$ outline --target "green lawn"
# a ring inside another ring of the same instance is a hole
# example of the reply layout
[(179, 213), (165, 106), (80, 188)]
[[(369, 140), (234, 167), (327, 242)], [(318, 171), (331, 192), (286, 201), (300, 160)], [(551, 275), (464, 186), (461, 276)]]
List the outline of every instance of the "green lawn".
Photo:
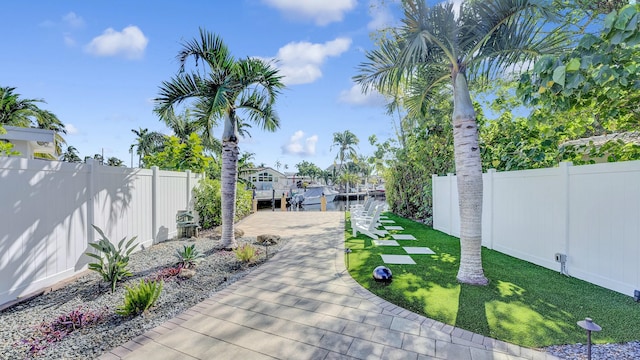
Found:
[(346, 223), (346, 246), (354, 251), (349, 256), (349, 271), (353, 278), (370, 291), (392, 303), (427, 317), (490, 337), (529, 347), (542, 347), (555, 344), (586, 343), (586, 333), (575, 323), (589, 316), (604, 329), (592, 335), (594, 343), (626, 342), (640, 339), (640, 304), (634, 302), (632, 298), (524, 261), (484, 248), (482, 252), (485, 274), (491, 281), (485, 288), (459, 284), (456, 280), (460, 250), (458, 238), (452, 237), (421, 224), (388, 213), (387, 216), (405, 229), (401, 233), (414, 235), (418, 240), (398, 240), (401, 246), (428, 246), (436, 255), (412, 255), (417, 265), (386, 265), (393, 272), (393, 281), (389, 284), (377, 283), (372, 278), (372, 272), (375, 267), (383, 264), (379, 254), (407, 254), (401, 247), (375, 246), (370, 238), (361, 234), (352, 238), (349, 218)]

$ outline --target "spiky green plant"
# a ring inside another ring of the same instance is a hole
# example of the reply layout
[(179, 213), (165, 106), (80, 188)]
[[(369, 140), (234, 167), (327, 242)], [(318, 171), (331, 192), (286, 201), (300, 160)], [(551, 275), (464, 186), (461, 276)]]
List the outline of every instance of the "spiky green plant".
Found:
[(111, 292), (114, 292), (117, 282), (133, 274), (127, 268), (129, 261), (129, 256), (138, 244), (133, 243), (138, 236), (135, 236), (125, 243), (126, 237), (119, 242), (117, 248), (115, 247), (100, 228), (92, 224), (92, 227), (103, 237), (96, 243), (90, 243), (89, 245), (98, 251), (98, 254), (87, 252), (85, 254), (90, 257), (97, 259), (99, 261), (88, 265), (88, 269), (98, 272), (106, 282), (110, 283), (111, 287)]
[(191, 268), (198, 264), (205, 256), (201, 253), (195, 248), (195, 243), (189, 246), (185, 245), (182, 250), (177, 250), (177, 253), (175, 255), (179, 260), (178, 265), (185, 268)]
[(127, 316), (136, 316), (145, 312), (155, 304), (161, 293), (164, 283), (162, 280), (158, 281), (154, 280), (146, 280), (142, 279), (138, 285), (129, 287), (127, 285), (123, 305), (117, 308), (115, 312), (120, 315)]

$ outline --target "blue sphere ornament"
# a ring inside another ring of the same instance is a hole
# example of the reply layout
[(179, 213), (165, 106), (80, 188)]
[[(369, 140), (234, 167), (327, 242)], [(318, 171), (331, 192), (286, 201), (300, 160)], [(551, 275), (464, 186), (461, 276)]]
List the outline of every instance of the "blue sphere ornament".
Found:
[(390, 282), (392, 279), (392, 273), (390, 269), (384, 266), (377, 266), (373, 271), (373, 277), (376, 281), (385, 282)]

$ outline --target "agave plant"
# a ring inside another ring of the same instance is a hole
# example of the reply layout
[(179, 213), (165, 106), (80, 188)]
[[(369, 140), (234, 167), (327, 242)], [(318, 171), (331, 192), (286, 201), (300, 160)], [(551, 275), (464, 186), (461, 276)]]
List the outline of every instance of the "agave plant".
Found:
[(195, 243), (189, 246), (185, 245), (182, 250), (177, 250), (177, 253), (175, 255), (179, 260), (178, 265), (184, 268), (192, 268), (204, 258), (204, 254), (200, 253), (195, 247)]

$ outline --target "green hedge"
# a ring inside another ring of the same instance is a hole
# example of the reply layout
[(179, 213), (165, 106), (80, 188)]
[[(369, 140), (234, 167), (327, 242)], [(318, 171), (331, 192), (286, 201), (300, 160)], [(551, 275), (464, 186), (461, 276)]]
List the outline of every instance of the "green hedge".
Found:
[[(198, 212), (200, 219), (200, 225), (203, 229), (207, 229), (221, 225), (221, 184), (219, 180), (203, 179), (200, 183), (198, 187), (194, 189), (195, 202), (194, 209)], [(243, 185), (238, 184), (236, 199), (236, 211), (235, 222), (250, 214), (252, 205), (252, 191), (244, 189)]]

